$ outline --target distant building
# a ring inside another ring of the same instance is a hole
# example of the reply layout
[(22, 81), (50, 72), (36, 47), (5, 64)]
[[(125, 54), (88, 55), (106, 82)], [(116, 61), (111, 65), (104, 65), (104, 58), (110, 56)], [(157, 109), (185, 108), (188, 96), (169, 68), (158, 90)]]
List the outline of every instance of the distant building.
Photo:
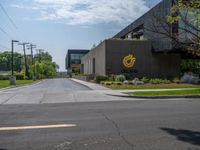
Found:
[[(133, 77), (158, 77), (162, 78), (175, 77), (179, 77), (180, 73), (180, 68), (181, 58), (188, 55), (187, 52), (183, 51), (171, 39), (163, 34), (152, 32), (152, 24), (158, 32), (164, 32), (169, 33), (173, 35), (177, 35), (179, 26), (183, 25), (181, 22), (173, 25), (161, 24), (160, 20), (166, 19), (166, 17), (170, 12), (171, 7), (173, 6), (174, 0), (163, 0), (157, 5), (149, 11), (139, 18), (115, 35), (112, 39), (106, 40), (100, 44), (86, 55), (82, 59), (82, 64), (84, 73), (89, 74), (107, 75), (127, 73), (132, 74)], [(184, 32), (179, 38), (181, 40), (187, 41), (187, 40)]]
[(69, 49), (67, 53), (65, 61), (66, 61), (66, 68), (69, 72), (69, 70), (73, 72), (73, 71), (80, 70), (81, 66), (81, 58), (89, 52), (89, 50), (81, 49)]

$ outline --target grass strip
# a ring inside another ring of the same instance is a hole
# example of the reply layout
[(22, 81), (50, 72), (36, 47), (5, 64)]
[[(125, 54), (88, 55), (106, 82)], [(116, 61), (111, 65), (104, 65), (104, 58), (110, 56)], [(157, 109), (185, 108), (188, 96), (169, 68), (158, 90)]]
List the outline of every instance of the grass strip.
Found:
[(165, 91), (152, 91), (154, 92), (150, 91), (138, 92), (133, 92), (127, 93), (128, 95), (133, 96), (148, 96), (146, 97), (155, 96), (188, 96), (193, 95), (200, 96), (200, 88), (196, 89), (193, 89), (189, 90), (191, 89), (185, 90), (181, 90)]
[[(31, 80), (17, 80), (16, 82), (16, 86), (19, 86), (33, 83), (35, 81)], [(0, 88), (12, 87), (10, 85), (10, 82), (7, 80), (0, 80)]]
[(138, 86), (132, 85), (111, 85), (106, 87), (113, 89), (114, 90), (130, 90), (145, 89), (171, 89), (186, 88), (200, 88), (200, 85), (196, 85), (184, 84), (160, 84), (158, 85), (136, 85)]

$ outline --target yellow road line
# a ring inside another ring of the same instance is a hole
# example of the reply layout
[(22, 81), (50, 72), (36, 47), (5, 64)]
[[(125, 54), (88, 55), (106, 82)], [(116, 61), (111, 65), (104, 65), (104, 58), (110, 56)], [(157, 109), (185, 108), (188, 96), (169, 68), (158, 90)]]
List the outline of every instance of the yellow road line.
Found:
[(40, 125), (30, 126), (26, 126), (12, 127), (0, 127), (0, 131), (6, 131), (17, 130), (21, 130), (36, 129), (40, 129), (55, 128), (61, 128), (74, 127), (77, 125), (75, 124), (57, 124), (55, 125)]

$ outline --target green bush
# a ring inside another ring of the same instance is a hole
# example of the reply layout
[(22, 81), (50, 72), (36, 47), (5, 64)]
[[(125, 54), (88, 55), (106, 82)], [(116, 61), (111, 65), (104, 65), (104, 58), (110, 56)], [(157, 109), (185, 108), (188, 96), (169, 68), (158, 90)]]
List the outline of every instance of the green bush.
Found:
[(127, 80), (131, 80), (132, 79), (132, 75), (128, 73), (124, 73), (121, 75), (124, 75), (126, 79)]
[(170, 84), (172, 82), (169, 80), (165, 79), (161, 81), (163, 82), (161, 83), (166, 84)]
[(21, 80), (28, 79), (28, 77), (24, 77), (24, 74), (22, 73), (15, 73), (16, 78), (17, 80)]
[(175, 78), (171, 81), (174, 83), (180, 84), (178, 83), (180, 83), (180, 79), (179, 78)]
[(9, 80), (9, 76), (7, 75), (0, 75), (0, 80)]
[(149, 83), (154, 84), (161, 84), (162, 83), (162, 79), (154, 78), (156, 79), (151, 79), (150, 78)]
[(130, 85), (133, 85), (133, 82), (132, 81), (128, 81), (129, 86)]
[(150, 78), (149, 83), (154, 84), (167, 84), (171, 83), (169, 80), (165, 79), (164, 80), (162, 79), (154, 78), (156, 79), (151, 79)]
[(106, 76), (97, 75), (95, 79), (95, 80), (96, 83), (100, 83), (102, 81), (106, 81), (110, 79)]
[(126, 77), (123, 75), (117, 75), (115, 80), (118, 81), (122, 82), (126, 80)]
[(109, 76), (109, 80), (111, 81), (115, 81), (116, 75), (112, 74), (110, 75)]
[(114, 84), (117, 85), (122, 85), (123, 83), (119, 81), (115, 81)]
[(146, 84), (147, 83), (149, 83), (149, 79), (147, 77), (143, 77), (141, 80), (142, 82)]
[(104, 82), (104, 85), (109, 85), (107, 86), (114, 84), (112, 82), (108, 81)]
[(101, 81), (100, 84), (103, 84), (107, 81)]

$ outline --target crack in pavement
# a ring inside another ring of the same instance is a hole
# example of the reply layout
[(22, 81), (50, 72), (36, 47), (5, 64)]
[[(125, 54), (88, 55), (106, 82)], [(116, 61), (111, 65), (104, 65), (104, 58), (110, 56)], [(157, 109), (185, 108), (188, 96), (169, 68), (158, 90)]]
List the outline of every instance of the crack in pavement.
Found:
[(11, 99), (17, 95), (17, 93), (14, 94), (4, 101), (0, 104), (1, 105), (5, 104), (6, 103)]
[(44, 92), (43, 96), (39, 102), (39, 104), (42, 104), (45, 100), (45, 96), (46, 98), (47, 91), (44, 91)]
[(102, 114), (106, 120), (112, 123), (116, 129), (118, 135), (127, 145), (131, 147), (132, 150), (134, 149), (134, 144), (133, 144), (126, 139), (121, 133), (121, 132), (120, 128), (116, 122), (103, 113)]

